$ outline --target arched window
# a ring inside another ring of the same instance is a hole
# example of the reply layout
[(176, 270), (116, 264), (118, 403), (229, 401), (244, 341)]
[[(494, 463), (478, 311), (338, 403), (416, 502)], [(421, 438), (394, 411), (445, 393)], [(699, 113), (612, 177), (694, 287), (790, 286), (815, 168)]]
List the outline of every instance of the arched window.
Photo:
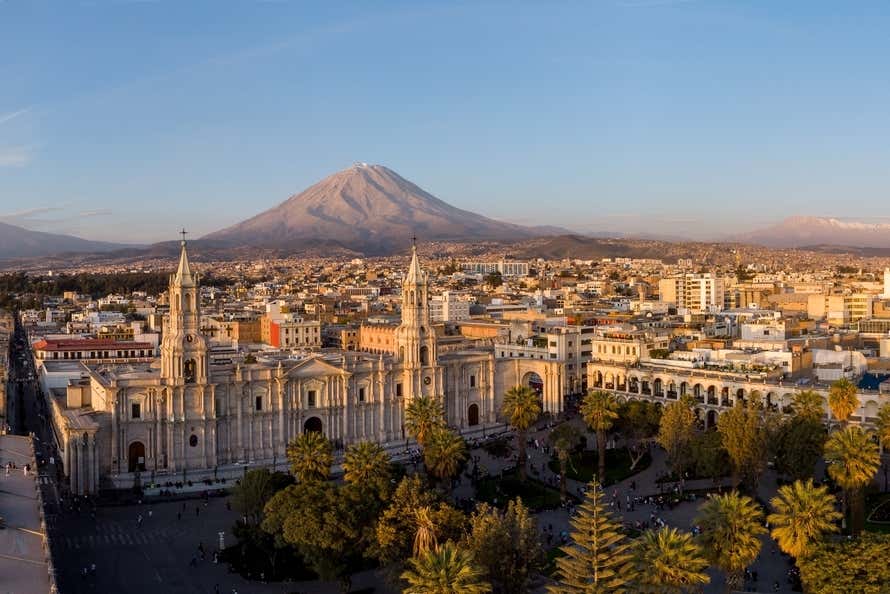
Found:
[(420, 361), (421, 365), (429, 365), (429, 350), (427, 346), (422, 346), (420, 349)]
[(184, 362), (184, 366), (183, 373), (186, 383), (194, 383), (196, 378), (196, 363), (194, 359), (190, 359)]

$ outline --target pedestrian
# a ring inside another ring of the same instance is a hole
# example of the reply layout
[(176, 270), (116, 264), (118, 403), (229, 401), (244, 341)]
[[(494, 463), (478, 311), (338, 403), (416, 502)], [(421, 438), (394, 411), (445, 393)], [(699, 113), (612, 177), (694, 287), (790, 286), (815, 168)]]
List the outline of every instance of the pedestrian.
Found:
[(196, 506), (195, 509), (196, 516), (199, 516), (200, 514), (200, 506)]
[(180, 521), (181, 521), (182, 517), (181, 511), (178, 511), (177, 514), (177, 520)]
[(137, 517), (137, 526), (140, 528), (143, 522), (143, 517), (140, 513)]
[(149, 519), (151, 519), (153, 514), (153, 510), (151, 509), (148, 510), (148, 515)]

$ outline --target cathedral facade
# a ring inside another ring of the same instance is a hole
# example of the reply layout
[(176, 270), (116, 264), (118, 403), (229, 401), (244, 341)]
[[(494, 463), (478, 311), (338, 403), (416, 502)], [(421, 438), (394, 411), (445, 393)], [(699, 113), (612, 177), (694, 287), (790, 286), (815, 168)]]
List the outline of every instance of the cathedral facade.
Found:
[[(500, 402), (503, 392), (519, 382), (517, 362), (498, 359), (493, 347), (439, 353), (429, 314), (429, 277), (421, 268), (415, 248), (402, 288), (402, 320), (395, 332), (395, 354), (348, 351), (324, 352), (297, 360), (281, 360), (274, 364), (212, 364), (208, 355), (208, 344), (200, 329), (199, 278), (192, 272), (184, 241), (178, 267), (169, 284), (170, 313), (165, 321), (159, 362), (144, 365), (94, 366), (79, 364), (65, 388), (49, 390), (54, 426), (74, 493), (96, 492), (99, 488), (131, 486), (136, 481), (161, 483), (239, 475), (250, 465), (286, 468), (286, 444), (303, 432), (320, 431), (340, 448), (362, 440), (374, 441), (394, 449), (406, 446), (405, 409), (410, 400), (422, 395), (443, 397), (448, 424), (465, 434), (500, 425)], [(545, 409), (556, 413), (562, 398), (545, 396)]]

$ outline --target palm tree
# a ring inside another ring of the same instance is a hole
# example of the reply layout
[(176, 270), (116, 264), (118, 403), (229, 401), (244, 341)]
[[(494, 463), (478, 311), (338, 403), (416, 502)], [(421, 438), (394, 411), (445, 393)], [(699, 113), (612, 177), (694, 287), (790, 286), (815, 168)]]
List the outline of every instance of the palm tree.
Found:
[(635, 558), (640, 575), (639, 580), (640, 591), (655, 594), (681, 594), (693, 591), (700, 586), (709, 583), (710, 579), (705, 571), (709, 565), (703, 553), (691, 535), (671, 527), (666, 527), (659, 530), (647, 530), (637, 542)]
[(383, 447), (376, 443), (365, 441), (351, 445), (347, 449), (343, 460), (344, 480), (349, 483), (373, 488), (382, 493), (389, 487), (390, 477), (390, 458)]
[(566, 422), (553, 429), (549, 435), (548, 438), (556, 453), (560, 468), (560, 485), (561, 497), (564, 501), (566, 497), (566, 482), (567, 466), (570, 459), (571, 452), (578, 443), (581, 437), (581, 432), (573, 425), (569, 422)]
[(415, 537), (413, 545), (413, 555), (416, 557), (438, 548), (435, 523), (431, 515), (431, 509), (428, 505), (416, 509), (414, 512), (416, 527)]
[(428, 396), (420, 396), (410, 401), (405, 410), (405, 430), (423, 447), (432, 433), (437, 429), (445, 426), (444, 410), (440, 401), (436, 398)]
[(605, 463), (606, 435), (618, 417), (618, 405), (615, 399), (609, 392), (601, 391), (590, 391), (584, 398), (580, 410), (582, 417), (589, 427), (596, 433), (598, 457), (598, 479), (601, 483), (605, 483)]
[(452, 477), (458, 472), (461, 464), (467, 457), (466, 444), (461, 436), (450, 430), (443, 428), (439, 428), (430, 435), (424, 448), (424, 462), (427, 469), (432, 475), (443, 481)]
[(888, 446), (890, 443), (890, 403), (885, 403), (878, 411), (876, 426), (876, 432), (883, 449), (886, 451)]
[(823, 403), (822, 396), (816, 392), (811, 390), (806, 390), (795, 393), (793, 396), (792, 407), (796, 416), (821, 421), (825, 414)]
[(760, 536), (766, 532), (763, 522), (763, 511), (750, 497), (734, 492), (713, 496), (701, 506), (695, 522), (702, 530), (698, 542), (704, 551), (709, 562), (726, 573), (726, 587), (728, 593), (739, 585), (743, 572), (757, 557), (762, 545)]
[(769, 500), (774, 512), (768, 516), (767, 521), (772, 526), (771, 535), (778, 543), (781, 550), (796, 558), (804, 557), (810, 550), (813, 544), (821, 538), (823, 534), (837, 531), (836, 522), (843, 516), (835, 510), (835, 499), (829, 494), (826, 486), (815, 487), (811, 478), (804, 482), (799, 480), (779, 488), (777, 496)]
[(638, 577), (631, 549), (632, 544), (623, 532), (621, 524), (606, 508), (602, 487), (596, 481), (592, 481), (584, 500), (572, 520), (571, 544), (561, 548), (566, 556), (556, 559), (558, 571), (558, 583), (547, 587), (548, 594), (591, 594), (596, 593), (627, 594)]
[(874, 477), (880, 465), (880, 457), (877, 446), (872, 439), (870, 434), (855, 426), (849, 426), (831, 434), (825, 445), (824, 454), (830, 476), (845, 492), (844, 502), (850, 506), (851, 530), (854, 535), (859, 533), (864, 522), (862, 515), (863, 501), (863, 489)]
[(291, 441), (287, 448), (287, 456), (291, 466), (291, 470), (300, 482), (319, 481), (324, 480), (328, 477), (333, 460), (331, 443), (319, 432), (311, 431), (302, 434)]
[(467, 551), (460, 549), (450, 541), (442, 546), (424, 553), (409, 560), (410, 568), (400, 575), (409, 585), (403, 590), (403, 594), (482, 594), (491, 592), (491, 586), (483, 581), (483, 572), (474, 564), (471, 554)]
[(829, 406), (835, 418), (843, 424), (845, 424), (849, 418), (855, 411), (858, 406), (857, 387), (845, 377), (833, 383), (829, 391)]
[(515, 386), (505, 393), (502, 408), (502, 413), (509, 423), (517, 431), (518, 447), (518, 464), (520, 481), (525, 481), (526, 475), (526, 435), (528, 430), (537, 420), (542, 412), (540, 399), (536, 391), (527, 386)]

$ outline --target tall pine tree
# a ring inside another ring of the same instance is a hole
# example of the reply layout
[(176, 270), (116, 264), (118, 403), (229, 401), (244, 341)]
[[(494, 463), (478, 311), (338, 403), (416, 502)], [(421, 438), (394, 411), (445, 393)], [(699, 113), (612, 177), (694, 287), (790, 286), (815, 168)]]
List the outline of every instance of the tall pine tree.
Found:
[(595, 481), (590, 484), (586, 498), (571, 521), (574, 529), (571, 534), (571, 543), (562, 549), (566, 556), (556, 560), (558, 568), (558, 584), (547, 587), (550, 594), (624, 594), (629, 592), (635, 576), (631, 543), (623, 532), (620, 522), (608, 511), (603, 501), (604, 495), (601, 486)]

